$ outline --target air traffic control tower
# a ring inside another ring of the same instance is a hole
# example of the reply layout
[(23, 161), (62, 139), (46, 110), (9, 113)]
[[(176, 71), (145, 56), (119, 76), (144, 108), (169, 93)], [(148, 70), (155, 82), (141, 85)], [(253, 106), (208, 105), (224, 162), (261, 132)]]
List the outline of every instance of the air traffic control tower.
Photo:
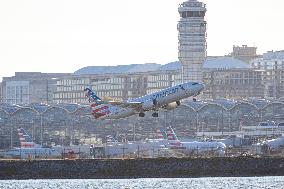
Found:
[(180, 20), (178, 23), (178, 29), (179, 35), (178, 33), (179, 45), (179, 60), (182, 66), (182, 78), (183, 82), (192, 81), (202, 82), (203, 75), (202, 72), (203, 64), (207, 55), (207, 45), (206, 40), (207, 36), (206, 29), (206, 22), (204, 19), (206, 11), (206, 4), (203, 3), (196, 0), (188, 0), (180, 4), (178, 11), (180, 15)]

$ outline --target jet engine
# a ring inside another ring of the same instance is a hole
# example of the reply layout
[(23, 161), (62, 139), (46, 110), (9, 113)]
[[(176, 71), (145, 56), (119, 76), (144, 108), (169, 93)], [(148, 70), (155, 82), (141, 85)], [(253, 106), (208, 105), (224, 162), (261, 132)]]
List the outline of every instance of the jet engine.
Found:
[(167, 104), (164, 108), (168, 110), (171, 110), (176, 108), (180, 105), (176, 102), (172, 102), (172, 103)]

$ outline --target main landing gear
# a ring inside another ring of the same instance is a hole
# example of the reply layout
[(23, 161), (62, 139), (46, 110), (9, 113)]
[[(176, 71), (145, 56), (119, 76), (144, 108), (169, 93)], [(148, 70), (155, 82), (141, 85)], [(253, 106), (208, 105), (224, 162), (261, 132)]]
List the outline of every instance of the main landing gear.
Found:
[(144, 112), (140, 112), (139, 115), (139, 117), (145, 117), (145, 113)]
[[(139, 115), (139, 117), (145, 117), (145, 113), (144, 112), (140, 112)], [(152, 112), (152, 117), (158, 117), (158, 112), (154, 112), (153, 114)]]
[(158, 111), (157, 113), (158, 109), (158, 103), (157, 99), (153, 99), (154, 111), (156, 112), (152, 113), (152, 117), (158, 117)]
[(176, 101), (177, 106), (180, 106), (181, 104), (181, 102), (180, 101)]
[(158, 117), (158, 112), (155, 112), (151, 115), (154, 117)]

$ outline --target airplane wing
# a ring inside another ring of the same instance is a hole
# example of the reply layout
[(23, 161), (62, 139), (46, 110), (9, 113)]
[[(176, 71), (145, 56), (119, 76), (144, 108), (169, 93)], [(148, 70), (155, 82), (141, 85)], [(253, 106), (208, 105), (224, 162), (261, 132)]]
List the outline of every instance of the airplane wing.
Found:
[(114, 105), (126, 108), (130, 107), (133, 108), (141, 108), (143, 104), (142, 102), (128, 102), (112, 101), (108, 101), (108, 103)]

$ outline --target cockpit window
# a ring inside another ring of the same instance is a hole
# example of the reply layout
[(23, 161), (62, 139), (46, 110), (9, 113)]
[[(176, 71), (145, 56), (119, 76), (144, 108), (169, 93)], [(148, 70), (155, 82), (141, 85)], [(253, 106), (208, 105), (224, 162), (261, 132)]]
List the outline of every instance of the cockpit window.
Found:
[(197, 85), (199, 83), (195, 82), (193, 83), (191, 84), (193, 85)]

